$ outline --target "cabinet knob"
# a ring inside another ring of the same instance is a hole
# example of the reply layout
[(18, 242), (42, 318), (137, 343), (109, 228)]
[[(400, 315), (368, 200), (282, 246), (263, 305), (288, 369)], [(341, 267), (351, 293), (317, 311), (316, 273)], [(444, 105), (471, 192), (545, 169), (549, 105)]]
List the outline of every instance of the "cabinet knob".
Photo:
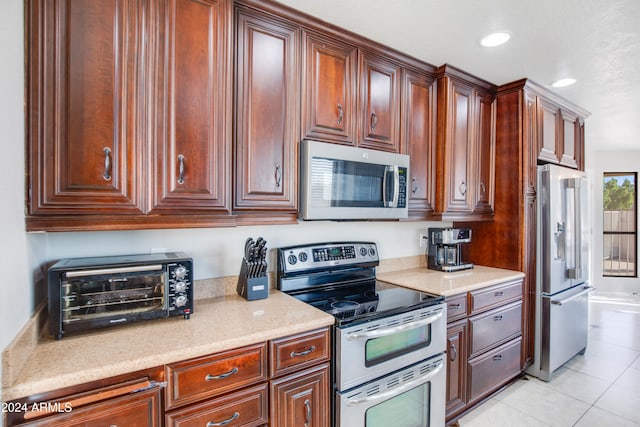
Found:
[(344, 114), (342, 105), (341, 104), (337, 104), (338, 116), (337, 120), (337, 124), (338, 126), (342, 126), (343, 122), (343, 118)]
[(103, 177), (105, 181), (110, 181), (111, 179), (111, 149), (107, 147), (103, 147), (103, 152), (105, 153), (104, 166), (104, 170)]

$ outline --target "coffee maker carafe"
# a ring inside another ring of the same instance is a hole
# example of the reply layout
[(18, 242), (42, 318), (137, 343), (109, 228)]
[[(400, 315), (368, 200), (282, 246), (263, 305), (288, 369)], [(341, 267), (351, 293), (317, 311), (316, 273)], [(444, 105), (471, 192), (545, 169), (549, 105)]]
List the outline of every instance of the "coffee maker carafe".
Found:
[(462, 244), (471, 242), (471, 229), (467, 228), (428, 228), (428, 251), (427, 255), (428, 261), (428, 268), (447, 272), (456, 271), (473, 268), (473, 264), (464, 262), (461, 255), (461, 248)]

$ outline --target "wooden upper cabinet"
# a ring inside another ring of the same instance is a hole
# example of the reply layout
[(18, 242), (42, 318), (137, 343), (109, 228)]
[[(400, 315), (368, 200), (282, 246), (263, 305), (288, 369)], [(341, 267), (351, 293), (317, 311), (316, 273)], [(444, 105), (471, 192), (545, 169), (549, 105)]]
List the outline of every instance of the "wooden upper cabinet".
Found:
[(496, 102), (494, 94), (478, 94), (475, 100), (476, 116), (477, 120), (476, 125), (476, 153), (473, 158), (476, 162), (475, 170), (476, 176), (476, 180), (474, 186), (475, 195), (474, 200), (474, 212), (485, 212), (490, 214), (494, 211), (495, 167), (495, 151), (496, 139), (495, 135), (496, 123)]
[[(141, 189), (143, 182), (137, 173), (143, 156), (142, 129), (140, 122), (140, 105), (143, 94), (140, 88), (142, 1), (121, 2), (116, 0), (94, 1), (29, 0), (27, 4), (28, 36), (27, 63), (28, 131), (28, 214), (66, 214), (107, 213), (136, 214), (142, 212)], [(27, 218), (27, 228), (32, 229)]]
[(227, 121), (231, 119), (230, 86), (229, 76), (231, 71), (228, 47), (232, 8), (228, 0), (166, 0), (157, 3), (157, 24), (159, 29), (156, 60), (153, 68), (156, 72), (156, 87), (157, 99), (153, 106), (157, 134), (152, 138), (151, 175), (153, 202), (151, 211), (179, 209), (194, 210), (229, 210), (227, 184), (229, 172), (230, 147)]
[(436, 90), (434, 76), (408, 69), (403, 72), (403, 98), (401, 135), (402, 143), (402, 152), (410, 155), (410, 178), (409, 209), (411, 217), (426, 217), (434, 213), (435, 179), (435, 148), (436, 114)]
[(400, 112), (400, 65), (390, 61), (385, 58), (363, 50), (360, 55), (359, 108), (359, 146), (386, 151), (400, 152), (399, 128)]
[(575, 113), (565, 110), (561, 110), (561, 117), (562, 121), (561, 132), (561, 149), (560, 164), (566, 166), (574, 168), (578, 168), (581, 163), (581, 157), (583, 146), (583, 142), (581, 138), (581, 127), (582, 125), (578, 117)]
[(306, 31), (303, 33), (302, 114), (303, 138), (314, 139), (351, 145), (355, 143), (356, 130), (357, 82), (357, 47), (320, 34)]
[(560, 159), (559, 155), (560, 149), (560, 110), (558, 106), (545, 100), (544, 98), (538, 97), (537, 101), (538, 113), (538, 133), (539, 137), (538, 142), (538, 160), (559, 164)]
[(296, 25), (250, 9), (238, 6), (236, 10), (235, 129), (234, 210), (276, 210), (297, 211), (297, 144), (299, 124), (299, 74), (298, 63), (300, 32)]
[(438, 112), (437, 161), (436, 208), (444, 220), (479, 220), (490, 219), (493, 214), (495, 164), (495, 86), (447, 65), (439, 68), (438, 75)]

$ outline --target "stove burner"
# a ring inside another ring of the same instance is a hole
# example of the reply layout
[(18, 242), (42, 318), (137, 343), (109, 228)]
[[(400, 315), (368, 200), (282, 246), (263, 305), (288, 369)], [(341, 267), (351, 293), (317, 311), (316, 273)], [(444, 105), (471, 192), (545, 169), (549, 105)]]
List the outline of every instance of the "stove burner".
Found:
[(359, 302), (351, 301), (340, 300), (336, 301), (330, 303), (331, 307), (338, 310), (357, 310), (360, 306)]

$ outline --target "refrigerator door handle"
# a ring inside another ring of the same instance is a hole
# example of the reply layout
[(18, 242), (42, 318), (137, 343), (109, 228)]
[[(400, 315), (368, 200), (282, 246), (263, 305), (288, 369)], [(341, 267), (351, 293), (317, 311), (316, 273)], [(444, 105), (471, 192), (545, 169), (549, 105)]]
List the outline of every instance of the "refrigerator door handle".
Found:
[(567, 188), (573, 190), (573, 212), (574, 216), (573, 221), (574, 226), (573, 235), (573, 255), (574, 264), (572, 268), (567, 265), (567, 277), (571, 279), (578, 279), (582, 278), (582, 274), (581, 267), (582, 263), (581, 258), (581, 240), (582, 216), (580, 198), (581, 193), (580, 189), (581, 185), (581, 178), (572, 178), (566, 180)]
[(584, 286), (582, 291), (571, 296), (567, 298), (559, 300), (551, 300), (550, 303), (554, 305), (558, 305), (560, 306), (580, 297), (587, 293), (589, 293), (596, 289), (595, 287), (591, 286)]

